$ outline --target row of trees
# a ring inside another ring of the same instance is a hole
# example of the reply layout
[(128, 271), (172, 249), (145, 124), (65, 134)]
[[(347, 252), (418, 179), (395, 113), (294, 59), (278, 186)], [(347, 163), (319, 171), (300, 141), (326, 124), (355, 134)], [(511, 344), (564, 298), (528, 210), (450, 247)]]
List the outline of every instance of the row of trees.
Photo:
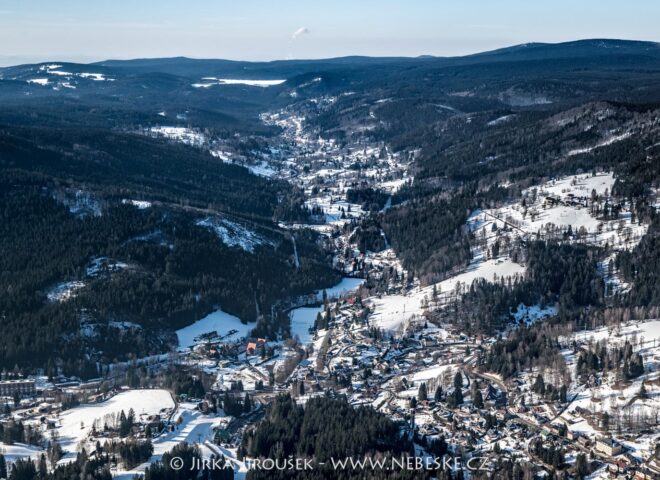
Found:
[(644, 373), (644, 366), (643, 357), (638, 353), (634, 353), (632, 344), (627, 340), (623, 346), (618, 346), (608, 347), (604, 342), (590, 347), (586, 350), (580, 352), (577, 359), (577, 374), (583, 376), (593, 373), (613, 370), (620, 373), (622, 379), (627, 380), (635, 378)]
[(7, 445), (12, 445), (15, 443), (25, 443), (31, 445), (37, 445), (42, 442), (43, 438), (39, 430), (34, 428), (32, 425), (24, 425), (23, 422), (12, 419), (9, 420), (0, 424), (0, 438), (2, 442)]

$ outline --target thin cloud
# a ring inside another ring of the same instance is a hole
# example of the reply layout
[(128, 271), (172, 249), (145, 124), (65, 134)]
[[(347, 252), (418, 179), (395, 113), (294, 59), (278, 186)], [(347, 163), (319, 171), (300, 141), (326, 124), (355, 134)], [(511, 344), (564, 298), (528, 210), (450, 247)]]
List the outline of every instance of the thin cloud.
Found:
[(298, 29), (293, 33), (291, 38), (294, 39), (298, 38), (299, 36), (306, 35), (310, 33), (310, 30), (306, 27), (302, 27)]

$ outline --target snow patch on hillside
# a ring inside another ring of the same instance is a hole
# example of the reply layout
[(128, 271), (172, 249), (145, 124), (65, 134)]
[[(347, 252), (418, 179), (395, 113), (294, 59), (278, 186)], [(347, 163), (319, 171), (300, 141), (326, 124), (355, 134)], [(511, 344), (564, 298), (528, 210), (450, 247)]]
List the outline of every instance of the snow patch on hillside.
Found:
[[(632, 249), (646, 232), (648, 225), (631, 222), (630, 204), (624, 201), (620, 201), (621, 211), (616, 218), (601, 218), (592, 213), (594, 204), (591, 195), (596, 194), (596, 202), (601, 209), (607, 202), (610, 206), (619, 202), (610, 196), (615, 180), (612, 173), (601, 173), (596, 175), (575, 175), (553, 180), (536, 187), (531, 187), (523, 191), (524, 202), (512, 204), (501, 208), (478, 211), (473, 214), (480, 224), (478, 228), (483, 230), (481, 234), (487, 236), (489, 245), (502, 236), (503, 231), (510, 238), (520, 237), (526, 239), (540, 238), (545, 239), (553, 238), (599, 246), (607, 244), (615, 250)], [(571, 235), (565, 239), (564, 232), (570, 228)], [(498, 233), (492, 233), (494, 223)]]
[(581, 148), (570, 150), (567, 154), (568, 156), (572, 156), (580, 154), (587, 153), (599, 148), (610, 145), (617, 142), (624, 140), (633, 134), (630, 132), (626, 132), (619, 135), (615, 135), (608, 138), (593, 146), (589, 147)]
[(267, 87), (279, 85), (287, 81), (284, 79), (269, 80), (247, 79), (233, 79), (210, 77), (203, 77), (202, 82), (191, 84), (195, 88), (208, 88), (217, 85), (242, 85), (266, 88)]
[(152, 203), (148, 201), (131, 199), (123, 199), (121, 204), (127, 204), (132, 205), (136, 207), (141, 210), (150, 208), (152, 205)]
[(231, 247), (238, 247), (248, 252), (253, 253), (256, 247), (266, 245), (273, 245), (272, 241), (238, 223), (230, 221), (224, 218), (212, 217), (207, 217), (195, 223), (198, 225), (209, 229), (215, 232), (222, 242)]
[(248, 336), (250, 332), (256, 325), (242, 323), (240, 319), (221, 310), (216, 311), (186, 327), (176, 331), (179, 345), (179, 350), (185, 350), (193, 347), (199, 340), (201, 335), (212, 333), (220, 337), (227, 339), (239, 339)]
[[(406, 294), (384, 296), (380, 298), (371, 298), (368, 302), (371, 306), (373, 313), (370, 317), (370, 322), (380, 328), (390, 331), (399, 331), (412, 317), (421, 315), (425, 311), (424, 302), (431, 298), (433, 290), (433, 285), (426, 287), (418, 288)], [(472, 263), (464, 272), (449, 278), (434, 285), (441, 298), (471, 285), (474, 280), (483, 279), (490, 281), (496, 281), (501, 278), (514, 277), (522, 275), (526, 268), (506, 258), (484, 260), (478, 259)]]
[(45, 86), (49, 84), (49, 82), (48, 78), (34, 78), (36, 79), (31, 79), (27, 80), (27, 83), (31, 84), (42, 85), (40, 86)]
[(272, 177), (276, 175), (277, 171), (271, 167), (268, 163), (264, 162), (260, 162), (257, 164), (247, 164), (245, 165), (250, 171), (252, 173), (259, 176), (266, 177)]
[(37, 69), (40, 73), (52, 76), (54, 78), (42, 78), (28, 79), (27, 83), (32, 84), (36, 84), (44, 86), (52, 84), (54, 90), (59, 90), (60, 87), (75, 89), (75, 79), (81, 79), (90, 80), (98, 82), (105, 81), (115, 81), (115, 78), (110, 78), (101, 73), (87, 72), (72, 72), (62, 70), (62, 65), (56, 64), (44, 64)]
[(83, 190), (78, 190), (72, 191), (68, 190), (64, 192), (56, 193), (55, 197), (59, 199), (68, 209), (74, 216), (83, 217), (89, 215), (98, 217), (102, 215), (102, 207), (101, 202), (94, 197), (91, 193)]
[(82, 289), (85, 285), (85, 283), (81, 281), (70, 281), (60, 283), (51, 288), (47, 293), (47, 297), (49, 301), (54, 302), (63, 302), (75, 297), (78, 290)]
[(201, 146), (205, 143), (206, 139), (204, 135), (189, 128), (184, 127), (166, 126), (159, 126), (155, 127), (152, 127), (147, 131), (158, 137), (163, 137), (189, 145), (196, 146)]
[(554, 306), (547, 306), (543, 307), (539, 305), (527, 306), (521, 303), (517, 308), (513, 316), (518, 323), (523, 322), (530, 324), (543, 319), (551, 317), (557, 314), (557, 308)]
[[(105, 257), (97, 257), (92, 259), (86, 268), (85, 275), (85, 279), (94, 278), (103, 273), (111, 273), (129, 268), (128, 264)], [(85, 280), (72, 280), (58, 283), (47, 292), (47, 299), (52, 302), (63, 302), (75, 297), (78, 291), (86, 286)]]
[(104, 74), (98, 73), (81, 73), (77, 75), (81, 77), (81, 78), (90, 79), (94, 81), (114, 81), (114, 79), (106, 77)]
[(495, 119), (488, 122), (487, 125), (490, 126), (494, 126), (499, 125), (505, 123), (509, 121), (516, 116), (512, 114), (510, 114), (508, 115), (501, 116)]

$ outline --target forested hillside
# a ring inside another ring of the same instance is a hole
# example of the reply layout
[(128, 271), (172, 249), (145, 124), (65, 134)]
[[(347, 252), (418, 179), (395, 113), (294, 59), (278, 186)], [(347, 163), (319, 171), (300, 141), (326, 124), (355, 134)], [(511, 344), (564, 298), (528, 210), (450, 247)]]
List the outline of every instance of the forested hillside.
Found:
[[(400, 470), (387, 468), (379, 469), (332, 468), (332, 460), (392, 457), (400, 458), (411, 453), (412, 444), (408, 439), (402, 438), (398, 426), (386, 417), (367, 407), (355, 409), (343, 398), (334, 399), (321, 397), (311, 398), (304, 407), (298, 406), (289, 395), (278, 397), (270, 407), (266, 418), (244, 436), (240, 448), (241, 454), (256, 458), (265, 458), (283, 460), (289, 457), (314, 459), (315, 468), (307, 470), (284, 469), (278, 472), (255, 469), (248, 473), (248, 479), (314, 479), (318, 478), (335, 479), (355, 478), (376, 479), (386, 479), (431, 478), (431, 471)], [(328, 417), (333, 419), (332, 426), (327, 423)]]
[[(360, 252), (392, 248), (410, 278), (427, 287), (469, 267), (479, 253), (495, 261), (504, 248), (528, 271), (512, 284), (478, 283), (456, 304), (453, 316), (471, 315), (471, 329), (493, 330), (505, 322), (519, 303), (558, 304), (563, 316), (582, 308), (656, 306), (660, 301), (655, 286), (659, 254), (654, 198), (659, 177), (660, 54), (656, 44), (586, 41), (558, 45), (535, 44), (460, 58), (348, 58), (318, 61), (260, 63), (181, 59), (105, 61), (98, 64), (27, 65), (1, 69), (0, 96), (7, 103), (0, 114), (1, 234), (0, 287), (5, 346), (0, 357), (1, 366), (85, 363), (88, 377), (97, 369), (88, 365), (122, 358), (131, 350), (137, 356), (160, 352), (174, 345), (173, 331), (220, 307), (246, 321), (261, 316), (260, 332), (274, 338), (283, 331), (282, 318), (267, 318), (274, 303), (336, 284), (341, 276), (328, 249), (337, 235), (322, 236), (298, 225), (317, 223), (324, 209), (305, 202), (328, 187), (317, 177), (308, 191), (293, 185), (297, 176), (308, 174), (317, 153), (295, 144), (301, 137), (288, 137), (283, 125), (259, 115), (290, 108), (300, 130), (352, 153), (367, 151), (366, 142), (379, 147), (368, 159), (351, 163), (348, 170), (364, 174), (379, 161), (395, 157), (410, 176), (382, 180), (402, 183), (388, 189), (357, 183), (341, 186), (341, 194), (370, 217), (355, 222), (352, 237)], [(611, 270), (631, 287), (608, 296), (599, 261), (612, 254), (613, 244), (586, 245), (584, 236), (563, 231), (563, 237), (546, 240), (542, 231), (529, 232), (510, 244), (485, 245), (469, 226), (471, 215), (480, 210), (524, 203), (535, 196), (529, 192), (543, 183), (565, 175), (613, 172), (614, 186), (593, 199), (589, 193), (581, 208), (588, 208), (599, 222), (613, 221), (623, 209), (629, 228), (650, 225), (645, 237), (630, 251), (616, 251)], [(200, 84), (203, 78), (240, 78), (249, 73), (261, 81), (279, 81), (266, 89), (242, 84)], [(186, 130), (195, 141), (158, 137), (158, 128)], [(227, 232), (255, 239), (247, 247), (241, 240), (221, 238)], [(226, 148), (252, 168), (253, 173), (228, 159)], [(345, 159), (338, 155), (322, 167), (325, 172)], [(111, 322), (135, 322), (140, 328), (118, 328)], [(95, 335), (85, 335), (86, 325), (95, 325)], [(81, 371), (82, 365), (66, 365), (66, 371)], [(65, 78), (76, 88), (62, 88)]]
[[(103, 130), (7, 127), (0, 129), (1, 260), (0, 275), (3, 330), (0, 364), (6, 369), (18, 365), (47, 368), (51, 373), (60, 361), (65, 372), (97, 377), (96, 361), (108, 362), (131, 355), (143, 356), (168, 350), (176, 341), (171, 333), (219, 307), (247, 321), (255, 321), (259, 312), (284, 297), (303, 294), (337, 282), (339, 276), (330, 269), (328, 259), (314, 236), (304, 232), (295, 235), (301, 257), (299, 269), (294, 264), (294, 250), (291, 235), (277, 227), (276, 220), (304, 219), (309, 214), (301, 202), (301, 195), (287, 184), (252, 175), (246, 168), (225, 164), (201, 149), (130, 133)], [(223, 219), (235, 235), (254, 233), (260, 240), (256, 248), (247, 249), (227, 244), (201, 222), (209, 218)], [(113, 328), (112, 323), (129, 321), (143, 327), (136, 329)], [(107, 266), (89, 273), (99, 259)], [(89, 362), (81, 352), (97, 352)], [(84, 333), (93, 324), (95, 334)]]
[[(194, 223), (200, 216), (190, 212), (154, 207), (141, 210), (132, 205), (110, 204), (98, 215), (75, 216), (42, 187), (4, 183), (0, 242), (2, 249), (0, 284), (3, 291), (1, 311), (4, 319), (2, 364), (8, 367), (14, 364), (44, 366), (54, 350), (73, 363), (87, 344), (102, 352), (106, 361), (129, 354), (141, 356), (159, 352), (174, 340), (160, 335), (161, 330), (180, 328), (210, 312), (218, 305), (246, 320), (254, 320), (259, 306), (264, 309), (283, 296), (306, 293), (324, 284), (330, 285), (338, 280), (327, 266), (325, 256), (317, 249), (313, 238), (300, 235), (297, 240), (302, 257), (300, 270), (293, 265), (293, 247), (286, 234), (265, 230), (273, 242), (250, 252), (224, 244), (214, 233)], [(51, 300), (48, 295), (59, 283), (76, 281), (85, 285), (70, 298)], [(126, 331), (107, 326), (110, 320), (134, 322), (146, 328)], [(82, 323), (102, 324), (103, 332), (90, 337), (81, 334)], [(88, 273), (95, 259), (106, 259), (109, 266), (94, 274)]]

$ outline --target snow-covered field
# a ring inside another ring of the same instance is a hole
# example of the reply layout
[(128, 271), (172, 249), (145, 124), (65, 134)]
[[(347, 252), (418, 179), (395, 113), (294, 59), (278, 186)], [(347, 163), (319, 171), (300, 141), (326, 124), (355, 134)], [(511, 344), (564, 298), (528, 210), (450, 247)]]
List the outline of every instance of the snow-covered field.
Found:
[[(410, 317), (422, 315), (435, 287), (442, 303), (443, 298), (466, 287), (479, 278), (491, 281), (498, 279), (524, 275), (525, 268), (511, 260), (506, 251), (506, 245), (511, 245), (516, 238), (534, 238), (538, 233), (542, 236), (560, 235), (564, 229), (571, 228), (577, 238), (572, 240), (601, 246), (607, 244), (615, 250), (633, 248), (646, 232), (647, 225), (631, 222), (631, 217), (625, 206), (618, 218), (611, 220), (597, 219), (583, 203), (590, 202), (593, 194), (602, 199), (608, 199), (615, 180), (611, 173), (601, 173), (596, 175), (576, 175), (553, 180), (537, 187), (532, 187), (523, 192), (525, 204), (518, 203), (496, 209), (475, 211), (468, 219), (468, 227), (475, 235), (476, 241), (473, 250), (473, 259), (466, 270), (437, 284), (422, 288), (418, 287), (404, 294), (382, 296), (369, 301), (373, 311), (370, 320), (376, 326), (391, 331), (399, 331)], [(557, 313), (553, 306), (542, 307), (521, 305), (514, 315), (516, 319), (531, 322)], [(500, 252), (495, 258), (488, 258), (487, 252), (496, 242), (500, 242)], [(622, 282), (616, 279), (608, 279), (611, 288), (623, 288)], [(548, 198), (556, 199), (554, 203), (547, 203)]]
[[(369, 317), (372, 324), (386, 330), (395, 331), (401, 329), (410, 318), (423, 313), (425, 309), (422, 303), (431, 299), (434, 287), (430, 286), (417, 288), (406, 294), (390, 295), (368, 299), (374, 313)], [(506, 258), (504, 259), (476, 260), (462, 273), (435, 284), (436, 292), (441, 296), (454, 293), (458, 288), (467, 287), (476, 279), (484, 279), (492, 282), (500, 278), (513, 277), (524, 274), (524, 267)]]
[(33, 79), (30, 79), (26, 81), (30, 84), (35, 84), (43, 86), (45, 86), (49, 84), (49, 82), (48, 78), (37, 78)]
[[(236, 340), (248, 336), (249, 332), (257, 325), (242, 323), (238, 317), (229, 314), (220, 310), (218, 310), (184, 328), (176, 331), (179, 345), (179, 350), (186, 350), (194, 346), (198, 337), (203, 334), (214, 332), (219, 336), (228, 339)], [(235, 331), (235, 333), (229, 335), (229, 331)]]
[(222, 422), (222, 417), (212, 417), (203, 415), (196, 409), (196, 405), (189, 403), (183, 403), (179, 405), (177, 413), (173, 419), (175, 423), (180, 422), (175, 430), (164, 434), (153, 441), (154, 452), (152, 456), (149, 460), (130, 471), (121, 472), (113, 478), (131, 480), (137, 475), (142, 476), (149, 465), (160, 460), (164, 453), (171, 451), (175, 446), (183, 442), (190, 444), (196, 444), (200, 447), (202, 455), (206, 458), (210, 457), (216, 451), (210, 449), (205, 443), (213, 439), (213, 428)]
[[(523, 191), (523, 200), (499, 208), (474, 211), (468, 220), (468, 225), (474, 234), (477, 245), (473, 252), (475, 256), (473, 263), (477, 262), (477, 255), (483, 255), (497, 243), (500, 257), (508, 258), (507, 249), (515, 244), (516, 240), (549, 239), (599, 246), (608, 246), (612, 253), (600, 262), (599, 271), (608, 286), (608, 294), (626, 289), (627, 285), (613, 272), (608, 271), (609, 260), (614, 258), (617, 251), (632, 249), (647, 231), (648, 226), (637, 221), (633, 222), (629, 204), (611, 196), (615, 180), (613, 173), (598, 173), (567, 176), (549, 181), (541, 185), (530, 187)], [(621, 210), (615, 218), (605, 218), (597, 212), (607, 205), (615, 205), (620, 203)]]
[(594, 190), (598, 195), (605, 195), (611, 192), (615, 180), (612, 173), (607, 172), (594, 175), (588, 174), (567, 176), (547, 183), (542, 185), (539, 190), (555, 196), (562, 197), (571, 193), (576, 195), (589, 197)]
[(413, 384), (418, 385), (423, 382), (427, 382), (428, 381), (439, 377), (445, 374), (446, 372), (454, 370), (457, 366), (453, 364), (448, 364), (446, 365), (440, 365), (436, 366), (416, 372), (413, 376), (412, 379)]
[(550, 181), (537, 187), (531, 187), (523, 192), (524, 204), (518, 203), (500, 208), (474, 212), (471, 221), (480, 222), (479, 226), (489, 238), (489, 245), (502, 235), (494, 235), (490, 233), (494, 224), (500, 229), (504, 229), (509, 237), (535, 238), (560, 237), (569, 227), (576, 241), (601, 246), (608, 245), (615, 250), (629, 249), (635, 246), (646, 232), (647, 225), (632, 222), (629, 207), (625, 202), (618, 218), (612, 219), (597, 218), (591, 211), (592, 195), (596, 195), (601, 207), (608, 201), (615, 204), (615, 200), (610, 197), (615, 180), (612, 173), (600, 173), (595, 175), (587, 174), (569, 176)]
[(7, 445), (1, 442), (0, 443), (0, 452), (8, 463), (12, 463), (19, 459), (24, 459), (29, 458), (36, 461), (41, 455), (46, 453), (46, 451), (34, 446), (18, 443), (11, 445)]
[(192, 84), (193, 87), (198, 88), (208, 88), (215, 85), (242, 85), (260, 87), (264, 88), (281, 84), (287, 81), (284, 79), (269, 80), (249, 79), (233, 79), (210, 77), (204, 77), (201, 82)]
[(303, 307), (292, 310), (290, 314), (291, 326), (291, 336), (299, 339), (301, 343), (305, 344), (310, 342), (313, 336), (308, 330), (313, 327), (318, 314), (323, 311), (324, 307), (320, 306), (318, 307)]
[(28, 79), (26, 83), (44, 86), (52, 85), (53, 90), (58, 90), (62, 87), (72, 89), (76, 89), (76, 80), (82, 79), (96, 81), (113, 81), (116, 79), (108, 77), (101, 73), (87, 72), (80, 72), (76, 73), (62, 70), (62, 65), (54, 64), (44, 64), (39, 67), (38, 71), (40, 75), (47, 75), (50, 77), (43, 77)]
[(603, 327), (593, 330), (589, 330), (581, 332), (576, 332), (572, 337), (577, 341), (594, 343), (603, 340), (608, 340), (608, 344), (620, 344), (626, 341), (637, 341), (642, 338), (648, 341), (656, 339), (659, 347), (660, 345), (660, 320), (650, 320), (642, 322), (633, 322), (617, 327)]
[[(356, 290), (363, 284), (365, 280), (360, 278), (345, 277), (336, 285), (332, 287), (324, 290), (328, 299), (333, 299)], [(319, 291), (317, 294), (318, 298), (322, 300), (323, 291)]]
[(132, 407), (137, 417), (144, 415), (156, 415), (174, 409), (175, 404), (170, 393), (165, 390), (130, 390), (119, 394), (102, 403), (80, 405), (64, 412), (58, 417), (59, 425), (57, 429), (60, 444), (68, 452), (67, 459), (72, 456), (80, 442), (86, 439), (94, 426), (99, 430), (103, 429), (104, 422), (108, 421), (110, 416), (117, 415), (123, 410), (127, 414)]
[(511, 114), (502, 116), (488, 122), (487, 125), (490, 126), (494, 126), (499, 125), (505, 123), (509, 121), (513, 118), (515, 118), (515, 115)]
[(359, 218), (365, 215), (360, 205), (350, 203), (342, 198), (329, 194), (322, 196), (317, 196), (306, 201), (306, 206), (311, 209), (314, 208), (321, 208), (325, 214), (325, 223), (336, 225), (342, 225), (352, 218)]
[(84, 73), (77, 74), (82, 78), (90, 79), (94, 81), (114, 81), (114, 79), (106, 77), (104, 74), (98, 73), (90, 73), (84, 72)]

